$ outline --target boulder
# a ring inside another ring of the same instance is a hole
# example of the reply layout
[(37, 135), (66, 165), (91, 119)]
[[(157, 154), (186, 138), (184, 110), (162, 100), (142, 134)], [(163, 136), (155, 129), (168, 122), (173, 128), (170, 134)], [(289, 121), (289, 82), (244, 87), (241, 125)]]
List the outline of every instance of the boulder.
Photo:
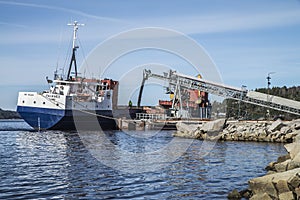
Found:
[(294, 158), (300, 151), (300, 144), (297, 142), (293, 142), (295, 143), (291, 143), (284, 145), (285, 148), (289, 154), (291, 158), (291, 159), (295, 159)]
[(239, 192), (243, 199), (244, 198), (249, 199), (252, 195), (252, 191), (248, 190), (250, 189), (247, 189), (243, 190)]
[(269, 170), (274, 171), (275, 171), (275, 164), (278, 164), (275, 162), (270, 162), (266, 167), (265, 169), (268, 171), (271, 171)]
[(300, 167), (300, 163), (292, 160), (292, 161), (289, 162), (287, 168), (287, 170), (291, 170), (297, 168), (299, 168)]
[(294, 132), (295, 135), (294, 142), (299, 143), (300, 143), (300, 130), (298, 130)]
[(204, 132), (212, 132), (221, 131), (224, 127), (226, 120), (224, 119), (218, 119), (216, 120), (207, 122), (202, 126), (200, 130)]
[[(300, 181), (299, 172), (298, 172), (294, 174), (293, 174), (290, 176), (289, 177), (288, 181), (287, 181), (290, 186), (295, 189), (296, 188), (298, 188), (300, 184)], [(298, 169), (294, 169), (296, 170), (299, 171), (299, 168), (296, 168)], [(295, 170), (290, 170), (290, 171), (294, 171)]]
[(280, 131), (282, 134), (287, 134), (292, 132), (292, 131), (291, 127), (287, 126), (283, 127), (280, 129)]
[(290, 155), (288, 154), (280, 156), (279, 156), (277, 160), (277, 163), (283, 162), (289, 159), (291, 159)]
[(287, 133), (285, 136), (285, 141), (291, 143), (289, 142), (293, 142), (293, 137), (295, 136), (291, 133)]
[(298, 152), (294, 157), (292, 160), (295, 162), (296, 162), (300, 163), (300, 152)]
[(241, 125), (237, 127), (236, 131), (238, 132), (242, 132), (246, 130), (245, 126), (243, 125)]
[(234, 189), (233, 191), (228, 194), (227, 198), (231, 200), (240, 200), (242, 197), (238, 190)]
[[(277, 196), (277, 191), (274, 185), (271, 180), (264, 180), (264, 177), (263, 177), (259, 177), (262, 179), (258, 180), (253, 179), (249, 181), (250, 190), (254, 193), (252, 194), (261, 194), (266, 193), (271, 196)], [(266, 175), (265, 177), (268, 176), (272, 176), (272, 174), (270, 175)]]
[(276, 185), (276, 188), (278, 192), (278, 194), (289, 192), (290, 192), (290, 190), (288, 186), (288, 184), (286, 180), (279, 180)]
[(269, 132), (279, 131), (283, 126), (287, 126), (281, 121), (283, 120), (277, 119), (276, 121), (272, 123), (268, 129)]
[(278, 163), (274, 165), (275, 171), (279, 172), (283, 172), (287, 170), (288, 166), (289, 162), (290, 164), (291, 159), (289, 159), (283, 162), (279, 163)]
[(201, 127), (200, 123), (199, 125), (195, 124), (189, 124), (182, 122), (178, 122), (176, 125), (177, 131), (183, 132), (187, 131), (191, 132), (195, 131), (200, 127)]
[(300, 188), (295, 188), (294, 192), (296, 196), (296, 199), (300, 199)]
[(194, 139), (198, 139), (200, 136), (200, 130), (201, 125), (191, 124), (184, 123), (182, 122), (178, 122), (176, 125), (177, 131), (174, 133), (173, 134), (174, 137), (181, 137)]
[(191, 132), (189, 131), (180, 132), (182, 131), (177, 131), (173, 133), (173, 136), (176, 137), (180, 137), (194, 139), (198, 139), (200, 136), (199, 132), (195, 131), (193, 132), (192, 130)]
[(288, 171), (275, 173), (256, 178), (250, 180), (249, 183), (249, 188), (253, 193), (254, 194), (261, 194), (266, 193), (270, 195), (271, 196), (276, 197), (277, 195), (277, 190), (275, 186), (273, 185), (277, 185), (280, 180), (286, 181), (288, 183), (289, 187), (296, 188), (299, 186), (300, 182), (300, 178), (297, 173), (300, 173), (300, 168), (296, 168)]
[(299, 130), (300, 128), (300, 119), (295, 119), (297, 120), (293, 120), (289, 125), (290, 127), (296, 130)]
[(257, 194), (251, 197), (250, 200), (272, 200), (274, 199), (270, 197), (267, 193), (262, 193), (264, 194)]
[(294, 196), (292, 191), (288, 191), (290, 192), (287, 192), (279, 194), (279, 200), (294, 200)]

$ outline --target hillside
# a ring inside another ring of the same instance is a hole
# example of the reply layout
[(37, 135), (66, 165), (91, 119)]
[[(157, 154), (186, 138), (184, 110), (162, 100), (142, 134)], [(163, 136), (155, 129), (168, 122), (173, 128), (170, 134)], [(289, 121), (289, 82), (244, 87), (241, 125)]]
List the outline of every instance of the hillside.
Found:
[(0, 119), (19, 119), (21, 118), (17, 112), (13, 111), (3, 110), (0, 108)]

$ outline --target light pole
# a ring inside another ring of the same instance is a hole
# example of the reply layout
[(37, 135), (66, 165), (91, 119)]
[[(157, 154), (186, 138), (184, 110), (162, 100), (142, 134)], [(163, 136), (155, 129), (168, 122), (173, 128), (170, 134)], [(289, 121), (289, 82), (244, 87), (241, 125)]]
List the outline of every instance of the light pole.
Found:
[(267, 98), (268, 103), (269, 101), (270, 87), (271, 83), (271, 79), (270, 75), (276, 73), (274, 72), (269, 72), (267, 78), (266, 77), (267, 81), (267, 94), (268, 92)]
[[(274, 72), (269, 72), (267, 78), (266, 77), (267, 81), (267, 101), (269, 105), (270, 103), (270, 98), (269, 100), (270, 91), (271, 79), (270, 75), (276, 73)], [(268, 108), (267, 113), (268, 120), (270, 120), (270, 112)]]

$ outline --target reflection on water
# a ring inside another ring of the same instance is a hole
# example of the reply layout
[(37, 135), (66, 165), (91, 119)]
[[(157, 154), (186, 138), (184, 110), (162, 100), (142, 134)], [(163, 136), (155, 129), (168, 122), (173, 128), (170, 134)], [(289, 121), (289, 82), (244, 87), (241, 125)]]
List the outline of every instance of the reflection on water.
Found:
[[(276, 160), (277, 156), (286, 153), (282, 144), (259, 143), (249, 142), (218, 142), (207, 156), (203, 157), (199, 151), (203, 142), (195, 140), (186, 152), (174, 162), (170, 162), (167, 166), (158, 171), (133, 174), (120, 172), (99, 162), (85, 146), (76, 132), (64, 132), (56, 131), (34, 132), (27, 130), (23, 122), (1, 121), (0, 126), (0, 174), (1, 178), (0, 187), (0, 199), (105, 199), (109, 198), (126, 199), (196, 199), (225, 199), (229, 191), (235, 188), (246, 188), (248, 179), (265, 174), (264, 167), (271, 161)], [(134, 134), (140, 134), (136, 131), (129, 134), (118, 131), (114, 132), (106, 132), (106, 136), (115, 146), (107, 156), (117, 166), (119, 161), (126, 162), (126, 158), (121, 158), (115, 149), (132, 153), (136, 153), (159, 150), (172, 140), (171, 131), (164, 131), (150, 138), (133, 138)], [(131, 159), (127, 160), (128, 167), (135, 166), (140, 170), (150, 166), (141, 166), (140, 158), (134, 161)], [(147, 160), (147, 165), (156, 164), (160, 162), (165, 162), (172, 152), (168, 152), (161, 160)], [(91, 140), (97, 141), (99, 134), (92, 134), (85, 136)], [(14, 127), (10, 130), (3, 131), (3, 127)], [(91, 142), (96, 148), (99, 152), (97, 143)], [(104, 143), (102, 147), (107, 148)]]

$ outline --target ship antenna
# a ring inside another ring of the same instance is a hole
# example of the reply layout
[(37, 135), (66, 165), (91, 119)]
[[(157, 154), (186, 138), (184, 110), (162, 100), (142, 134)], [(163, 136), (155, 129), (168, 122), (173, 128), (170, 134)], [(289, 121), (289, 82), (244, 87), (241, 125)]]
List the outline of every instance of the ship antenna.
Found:
[(67, 80), (70, 80), (71, 79), (70, 75), (73, 62), (74, 63), (75, 71), (75, 80), (77, 77), (77, 66), (75, 54), (77, 48), (78, 48), (80, 47), (76, 46), (77, 35), (78, 27), (80, 26), (84, 26), (84, 24), (80, 24), (76, 21), (73, 22), (75, 23), (70, 23), (66, 25), (73, 26), (73, 36), (72, 51), (72, 55), (69, 67), (67, 76)]

